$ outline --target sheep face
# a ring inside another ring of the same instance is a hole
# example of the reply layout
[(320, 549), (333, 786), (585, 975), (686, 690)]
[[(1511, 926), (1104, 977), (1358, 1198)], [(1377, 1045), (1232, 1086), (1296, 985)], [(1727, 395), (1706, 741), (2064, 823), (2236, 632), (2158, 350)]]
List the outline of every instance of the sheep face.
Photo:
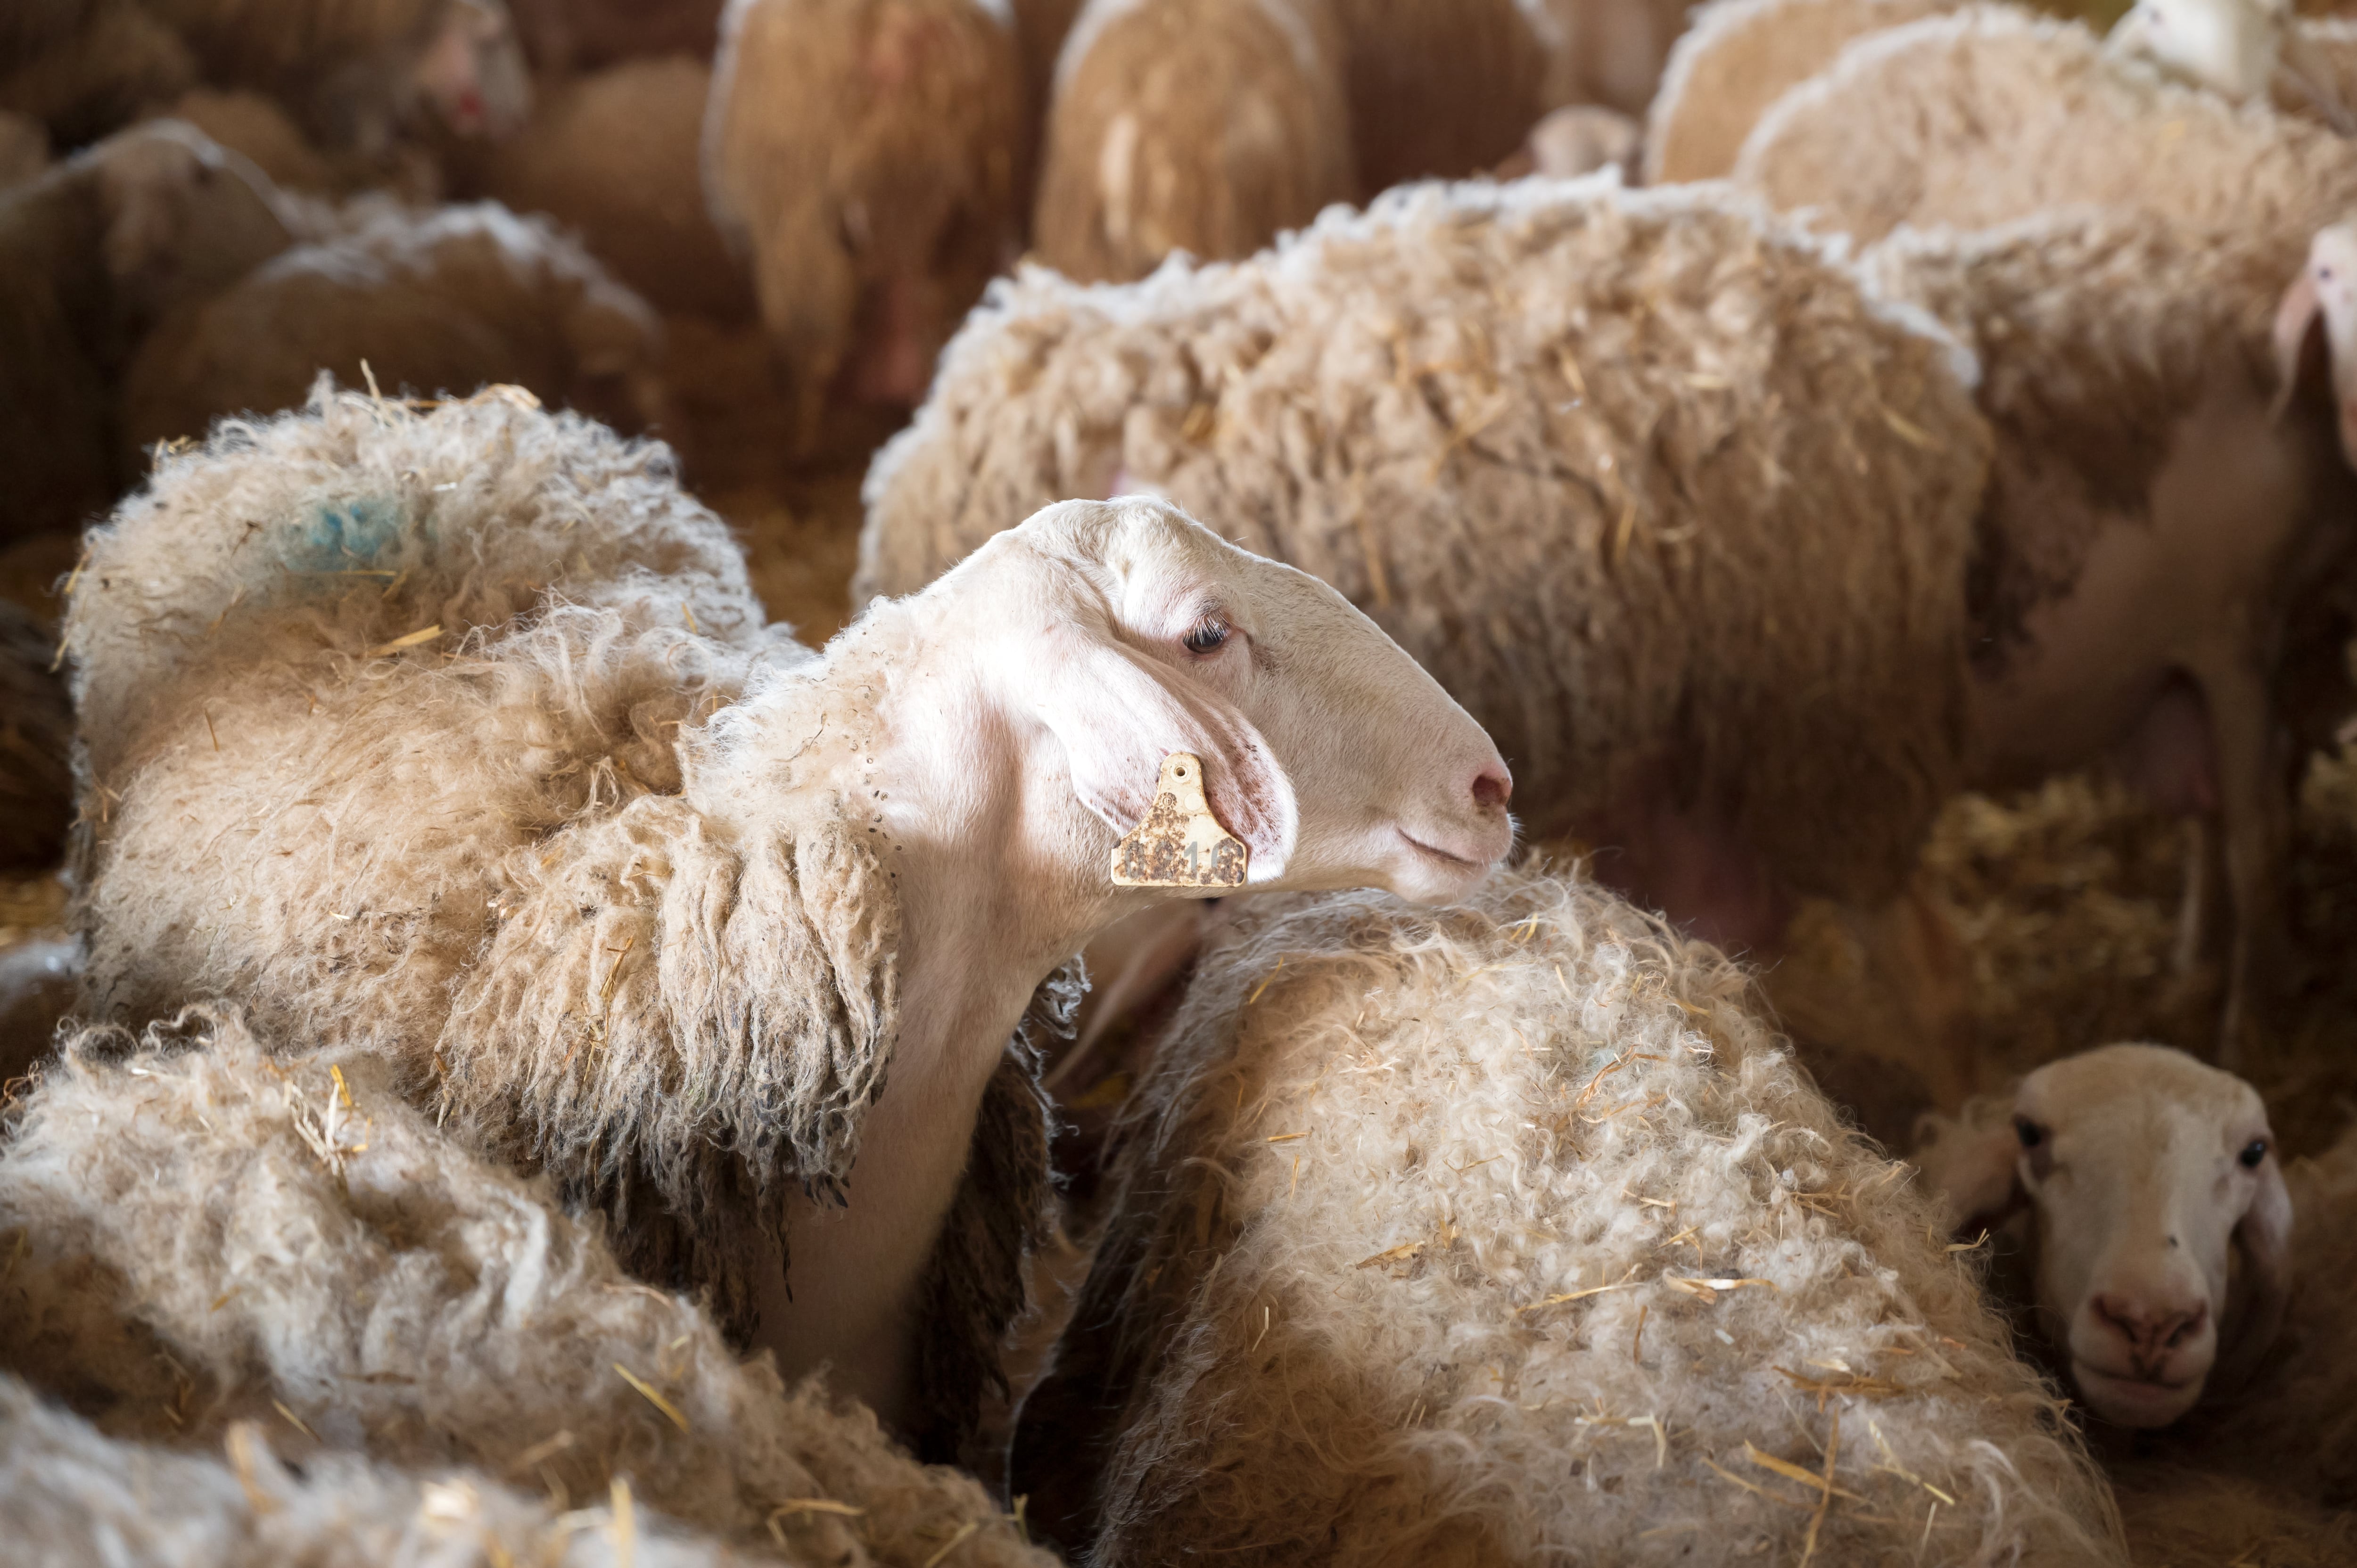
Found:
[(522, 129), (529, 114), (531, 99), (529, 77), (509, 14), (500, 0), (451, 0), (416, 57), (408, 82), (416, 97), (447, 130), (461, 136), (503, 139)]
[(2289, 6), (2261, 0), (2140, 0), (2114, 27), (2106, 42), (2112, 50), (2147, 60), (2160, 70), (2242, 102), (2265, 96), (2279, 57)]
[(2357, 222), (2344, 222), (2321, 230), (2313, 240), (2306, 267), (2286, 293), (2276, 319), (2275, 340), (2281, 398), (2287, 406), (2306, 385), (2329, 384), (2337, 413), (2341, 448), (2352, 465), (2357, 465)]
[(253, 166), (182, 122), (162, 121), (135, 127), (104, 142), (90, 153), (104, 219), (103, 261), (127, 317), (143, 327), (178, 305), (216, 293), (292, 243), (288, 230), (265, 194), (266, 181)]
[(1333, 589), (1306, 574), (1230, 545), (1164, 501), (1129, 497), (1118, 502), (1061, 502), (996, 539), (926, 592), (973, 605), (994, 623), (979, 634), (1016, 709), (1028, 708), (1062, 745), (1071, 790), (1087, 810), (1119, 832), (1135, 826), (1150, 808), (1164, 756), (1182, 750), (1203, 757), (1211, 811), (1250, 847), (1250, 885), (1300, 890), (1377, 885), (1414, 899), (1445, 899), (1463, 893), (1511, 847), (1510, 775), (1485, 732), (1394, 642)]
[(1966, 1160), (1943, 1168), (1953, 1210), (1975, 1227), (2024, 1199), (2035, 1208), (2038, 1314), (2046, 1336), (2068, 1359), (2072, 1378), (2089, 1407), (2124, 1427), (2164, 1427), (2190, 1411), (2227, 1366), (2237, 1376), (2275, 1335), (2287, 1283), (2290, 1208), (2262, 1101), (2246, 1083), (2170, 1048), (2117, 1044), (2049, 1065), (2021, 1081), (2005, 1123), (1988, 1128)]

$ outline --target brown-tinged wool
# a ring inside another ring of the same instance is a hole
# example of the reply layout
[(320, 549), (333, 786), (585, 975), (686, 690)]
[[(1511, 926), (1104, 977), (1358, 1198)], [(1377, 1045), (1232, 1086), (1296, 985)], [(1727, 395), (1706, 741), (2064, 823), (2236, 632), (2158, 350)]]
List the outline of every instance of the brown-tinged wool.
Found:
[(2357, 1513), (2323, 1509), (2265, 1482), (2159, 1463), (2120, 1462), (2109, 1466), (2132, 1559), (2138, 1568), (2216, 1568), (2220, 1564), (2246, 1564), (2253, 1568), (2341, 1568), (2357, 1559)]
[(1210, 260), (1247, 256), (1356, 192), (1345, 38), (1329, 0), (1094, 0), (1077, 21), (1060, 66), (1047, 131), (1032, 241), (1039, 259), (1083, 283), (1143, 277), (1176, 251)]
[(1360, 191), (1368, 197), (1414, 178), (1471, 177), (1510, 155), (1547, 106), (1542, 90), (1548, 65), (1544, 24), (1522, 0), (1331, 0), (1347, 44), (1347, 77), (1352, 145)]
[(704, 191), (716, 223), (752, 264), (756, 299), (796, 398), (798, 434), (807, 440), (831, 387), (888, 317), (916, 336), (927, 362), (1017, 245), (1030, 146), (1021, 65), (1006, 0), (732, 0), (724, 19), (704, 138)]
[(1543, 97), (1549, 106), (1591, 102), (1641, 118), (1654, 97), (1675, 43), (1689, 26), (1693, 0), (1537, 0), (1545, 29), (1551, 33)]
[(291, 243), (291, 236), (261, 174), (187, 126), (167, 122), (135, 127), (0, 195), (0, 471), (9, 476), (0, 540), (77, 526), (111, 503), (129, 478), (115, 440), (113, 388), (133, 349), (163, 313), (202, 301)]
[(533, 67), (544, 76), (563, 77), (576, 71), (598, 70), (632, 59), (681, 56), (709, 62), (716, 50), (724, 0), (509, 0), (520, 39)]
[(140, 0), (13, 0), (0, 14), (0, 107), (44, 124), (59, 149), (81, 146), (104, 136), (197, 84), (199, 66), (181, 39)]
[(1044, 125), (1060, 51), (1082, 7), (1082, 0), (1010, 0), (1024, 69), (1028, 121)]
[(87, 880), (77, 917), (92, 951), (85, 994), (97, 1015), (138, 1021), (193, 995), (238, 994), (270, 1032), (368, 1043), (396, 1057), (409, 1091), (436, 1100), (498, 1153), (552, 1168), (570, 1196), (613, 1211), (626, 1259), (660, 1279), (712, 1283), (725, 1319), (741, 1326), (751, 1302), (738, 1230), (778, 1219), (791, 1184), (838, 1179), (852, 1160), (858, 1115), (879, 1082), (893, 1015), (897, 910), (872, 855), (823, 801), (810, 801), (740, 847), (682, 799), (681, 736), (737, 694), (759, 665), (802, 666), (812, 657), (762, 620), (726, 526), (676, 488), (666, 452), (491, 395), (420, 414), (363, 396), (322, 395), (308, 412), (260, 425), (225, 424), (203, 450), (170, 459), (93, 541), (69, 625), (86, 758)]
[(2140, 519), (2180, 421), (2192, 413), (2219, 371), (2243, 373), (2262, 388), (2275, 382), (2271, 324), (2287, 278), (2276, 238), (2265, 233), (2193, 232), (2152, 211), (2072, 208), (1977, 231), (1902, 229), (1866, 252), (1860, 269), (1875, 290), (1928, 311), (1974, 351), (1982, 371), (1973, 395), (1996, 436), (1983, 537), (1971, 578), (1976, 660), (1996, 668), (2019, 639), (2027, 612), (2074, 586), (2094, 536), (2122, 515)]
[(1850, 40), (1954, 9), (1953, 0), (1714, 0), (1696, 10), (1693, 26), (1677, 40), (1646, 116), (1642, 178), (1647, 185), (1723, 177), (1730, 174), (1752, 125), (1788, 91), (1828, 68)]
[(1835, 256), (1717, 188), (1626, 192), (1599, 180), (1403, 189), (1242, 264), (1168, 269), (1135, 286), (1083, 289), (1035, 269), (1001, 286), (950, 348), (928, 405), (872, 466), (856, 599), (912, 589), (1054, 496), (1103, 494), (1118, 472), (1339, 587), (1415, 656), (1490, 732), (1516, 773), (1516, 807), (1533, 837), (1546, 837), (1623, 795), (1649, 768), (1670, 765), (1697, 800), (1724, 804), (1749, 842), (1793, 886), (1868, 899), (1894, 886), (1961, 769), (1965, 566), (1988, 444), (1943, 334), (1867, 297)]
[(1037, 257), (1068, 275), (1085, 282), (1142, 278), (1175, 251), (1216, 260), (1248, 255), (1356, 192), (1343, 37), (1328, 0), (1095, 0), (1076, 21), (1060, 64), (1046, 127), (1032, 238)]
[(35, 178), (50, 166), (48, 132), (39, 123), (23, 115), (0, 109), (0, 190)]
[[(1771, 1561), (1857, 1563), (2124, 1563), (2107, 1490), (2047, 1387), (2023, 1364), (1900, 1166), (1851, 1132), (1792, 1062), (1744, 970), (1587, 883), (1542, 870), (1496, 875), (1465, 905), (1435, 910), (1351, 894), (1245, 914), (1243, 939), (1207, 961), (1121, 1128), (1113, 1219), (1050, 1377), (1023, 1413), (1017, 1480), (1094, 1563), (1449, 1563)], [(1831, 1478), (1832, 1498), (1778, 1470), (1778, 1462)]]
[(271, 1452), (287, 1428), (243, 1423), (210, 1455), (185, 1454), (111, 1439), (86, 1423), (40, 1401), (18, 1380), (0, 1374), (0, 1509), (8, 1520), (10, 1560), (40, 1568), (124, 1563), (148, 1568), (468, 1568), (479, 1563), (529, 1563), (554, 1568), (726, 1568), (757, 1560), (724, 1544), (691, 1536), (618, 1494), (591, 1498), (573, 1511), (556, 1498), (530, 1498), (497, 1475), (462, 1471), (414, 1476), (344, 1455), (315, 1455), (296, 1472)]
[(27, 610), (13, 602), (0, 601), (0, 867), (53, 866), (62, 859), (74, 790), (70, 758), (74, 725), (73, 712), (62, 675), (54, 669), (55, 636)]
[(142, 346), (124, 376), (121, 417), (124, 442), (136, 448), (162, 440), (202, 437), (216, 418), (241, 413), (266, 414), (302, 406), (322, 370), (350, 387), (372, 381), (385, 394), (465, 395), (490, 382), (523, 386), (551, 406), (575, 406), (613, 424), (638, 428), (652, 419), (661, 324), (647, 305), (550, 223), (485, 202), (420, 214), (387, 211), (344, 235), (286, 251), (210, 300), (165, 320)]
[(182, 95), (170, 105), (170, 116), (192, 125), (219, 144), (249, 158), (282, 192), (331, 192), (339, 188), (339, 172), (332, 161), (311, 145), (297, 124), (274, 99), (254, 91), (201, 88)]
[(705, 60), (673, 56), (635, 60), (543, 91), (526, 129), (490, 155), (483, 192), (518, 212), (543, 212), (580, 241), (591, 254), (659, 309), (735, 318), (752, 314), (751, 285), (707, 214), (700, 188), (699, 145), (712, 74)]
[(709, 1314), (692, 1301), (632, 1282), (596, 1223), (557, 1208), (548, 1187), (484, 1161), (402, 1098), (387, 1060), (364, 1051), (274, 1050), (234, 1016), (198, 1009), (139, 1039), (101, 1028), (73, 1038), (13, 1113), (14, 1134), (0, 1149), (0, 1233), (22, 1240), (0, 1333), (0, 1361), (118, 1438), (211, 1448), (240, 1421), (260, 1423), (278, 1450), (305, 1466), (367, 1462), (523, 1481), (558, 1496), (602, 1501), (620, 1477), (641, 1507), (733, 1542), (807, 1563), (921, 1565), (963, 1527), (974, 1562), (1043, 1564), (970, 1477), (917, 1464), (887, 1440), (864, 1407), (832, 1405), (817, 1378), (789, 1390), (768, 1358), (740, 1363)]
[(1758, 122), (1738, 157), (1733, 177), (1783, 209), (1812, 209), (1812, 220), (1871, 243), (1900, 224), (1979, 229), (2058, 207), (2093, 204), (2149, 211), (2195, 229), (2266, 237), (2278, 249), (2282, 278), (2296, 276), (2314, 232), (2357, 207), (2357, 142), (2259, 104), (2239, 107), (2212, 92), (2168, 83), (2145, 67), (2109, 55), (2088, 29), (1996, 6), (1976, 6), (1860, 39), (1823, 73), (1787, 93)]

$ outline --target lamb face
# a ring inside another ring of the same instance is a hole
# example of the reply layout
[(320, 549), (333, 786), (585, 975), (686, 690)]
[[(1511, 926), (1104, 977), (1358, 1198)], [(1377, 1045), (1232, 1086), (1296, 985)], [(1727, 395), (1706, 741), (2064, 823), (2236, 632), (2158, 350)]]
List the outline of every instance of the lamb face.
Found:
[(1415, 900), (1444, 900), (1469, 889), (1512, 845), (1511, 775), (1484, 731), (1404, 651), (1335, 590), (1306, 574), (1230, 545), (1164, 501), (1134, 498), (1113, 503), (1069, 502), (1049, 508), (991, 543), (931, 590), (1000, 621), (996, 631), (974, 626), (982, 653), (1023, 689), (1008, 693), (1010, 707), (1028, 706), (1064, 746), (1072, 789), (1082, 805), (1119, 832), (1136, 825), (1150, 807), (1164, 755), (1184, 749), (1203, 757), (1212, 813), (1251, 847), (1250, 886), (1297, 890), (1379, 886)]
[(502, 139), (522, 129), (531, 109), (530, 81), (511, 20), (500, 0), (451, 0), (409, 71), (409, 88), (442, 124), (457, 135)]
[(2166, 1427), (2193, 1408), (2213, 1383), (2240, 1374), (2276, 1335), (2287, 1293), (2291, 1209), (2264, 1107), (2250, 1085), (2170, 1048), (2115, 1044), (2049, 1065), (2021, 1081), (2006, 1120), (1926, 1162), (1948, 1194), (1961, 1230), (1981, 1225), (2012, 1203), (2027, 1200), (2035, 1209), (2037, 1307), (2045, 1336), (2067, 1359), (2072, 1381), (2092, 1410), (2116, 1425)]

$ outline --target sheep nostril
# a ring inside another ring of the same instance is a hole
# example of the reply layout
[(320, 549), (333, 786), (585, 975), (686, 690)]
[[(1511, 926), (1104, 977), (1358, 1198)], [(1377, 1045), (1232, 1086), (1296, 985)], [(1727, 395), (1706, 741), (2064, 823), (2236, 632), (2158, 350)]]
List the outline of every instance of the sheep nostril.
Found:
[(1484, 769), (1476, 777), (1472, 785), (1472, 796), (1477, 808), (1485, 810), (1504, 806), (1511, 798), (1512, 784), (1512, 778), (1501, 769)]

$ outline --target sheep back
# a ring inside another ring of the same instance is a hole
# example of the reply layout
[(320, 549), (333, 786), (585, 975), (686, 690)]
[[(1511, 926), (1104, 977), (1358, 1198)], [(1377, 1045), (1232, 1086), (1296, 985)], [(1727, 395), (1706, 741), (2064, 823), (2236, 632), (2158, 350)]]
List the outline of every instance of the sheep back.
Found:
[(1748, 841), (1797, 886), (1867, 898), (1892, 888), (1960, 770), (1964, 671), (1963, 581), (1989, 446), (1944, 334), (1869, 299), (1835, 257), (1714, 188), (1629, 192), (1602, 180), (1403, 189), (1234, 266), (1169, 267), (1132, 287), (1084, 289), (1035, 269), (999, 287), (950, 348), (928, 403), (870, 467), (856, 598), (911, 590), (1051, 499), (1106, 493), (1119, 474), (1339, 587), (1416, 658), (1491, 733), (1516, 771), (1518, 811), (1540, 838), (1595, 813), (1666, 757), (1700, 799), (1727, 802)]
[[(1206, 963), (1116, 1133), (1114, 1214), (1050, 1377), (1022, 1412), (1016, 1485), (1091, 1563), (1528, 1563), (1567, 1552), (1620, 1563), (1683, 1562), (1706, 1554), (1908, 1563), (1929, 1532), (1945, 1562), (2124, 1563), (2105, 1487), (2044, 1384), (2022, 1363), (1899, 1165), (1846, 1127), (1791, 1058), (1743, 970), (1583, 882), (1529, 871), (1496, 875), (1465, 905), (1431, 910), (1360, 893), (1245, 912), (1239, 940)], [(1834, 1502), (1789, 1479), (1795, 1469), (1832, 1480)]]
[(973, 1479), (911, 1462), (859, 1407), (835, 1408), (815, 1379), (788, 1390), (767, 1359), (741, 1363), (710, 1315), (693, 1301), (635, 1283), (608, 1250), (598, 1224), (558, 1209), (547, 1187), (486, 1162), (403, 1101), (386, 1061), (362, 1052), (274, 1049), (234, 1016), (199, 1011), (137, 1039), (100, 1029), (71, 1040), (13, 1113), (14, 1133), (0, 1154), (0, 1228), (21, 1236), (2, 1361), (124, 1439), (211, 1445), (248, 1420), (306, 1468), (358, 1463), (523, 1477), (560, 1496), (601, 1498), (623, 1477), (642, 1506), (743, 1546), (779, 1547), (794, 1563), (920, 1564), (963, 1525), (980, 1562), (1039, 1564)]
[(2282, 277), (2295, 275), (2315, 231), (2357, 206), (2357, 143), (2261, 105), (2237, 106), (2215, 93), (2169, 84), (2144, 67), (2112, 57), (2084, 27), (2036, 18), (2005, 7), (1976, 6), (1878, 34), (1846, 49), (1829, 70), (1785, 95), (1758, 122), (1738, 159), (1733, 177), (1782, 209), (1813, 208), (1814, 220), (1872, 242), (1900, 224), (1976, 229), (2065, 205), (2117, 206), (2149, 211), (2203, 231), (2267, 234), (2283, 252)]
[(1828, 67), (1846, 44), (1857, 37), (1951, 10), (1953, 0), (1717, 0), (1696, 10), (1693, 26), (1677, 38), (1647, 114), (1641, 175), (1647, 185), (1723, 177), (1732, 172), (1745, 139), (1758, 120), (1784, 92)]

